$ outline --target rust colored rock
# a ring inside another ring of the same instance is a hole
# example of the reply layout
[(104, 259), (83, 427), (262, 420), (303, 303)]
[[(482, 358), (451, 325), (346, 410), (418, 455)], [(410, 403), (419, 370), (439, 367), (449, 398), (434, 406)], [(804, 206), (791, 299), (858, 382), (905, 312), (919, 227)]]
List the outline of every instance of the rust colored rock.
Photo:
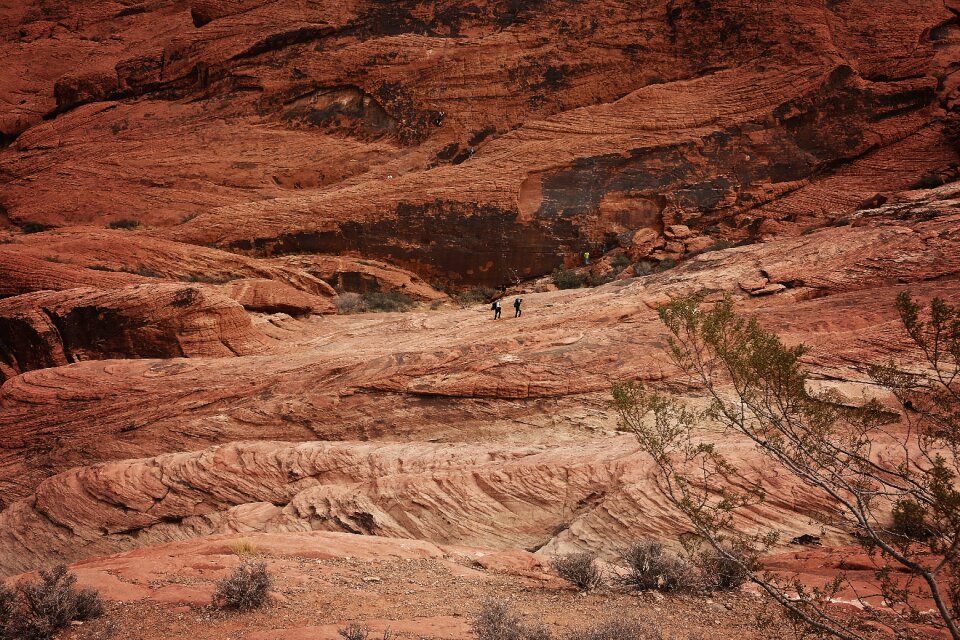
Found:
[(643, 228), (636, 231), (632, 236), (627, 247), (628, 256), (632, 262), (638, 261), (649, 255), (653, 250), (663, 247), (665, 243), (664, 238), (654, 230), (649, 228)]
[(216, 19), (233, 15), (267, 4), (269, 0), (193, 0), (190, 4), (190, 13), (195, 26), (201, 27)]
[[(46, 289), (71, 288), (79, 279), (85, 285), (112, 289), (112, 283), (144, 282), (159, 279), (196, 283), (221, 284), (237, 279), (270, 279), (316, 296), (331, 297), (336, 293), (330, 285), (299, 267), (268, 262), (215, 249), (172, 242), (146, 232), (78, 227), (17, 236), (12, 244), (0, 245), (0, 270), (4, 264), (12, 265), (5, 271), (7, 287), (18, 292)], [(35, 259), (43, 260), (51, 271), (74, 275), (63, 276), (64, 286), (57, 286), (52, 277), (34, 281), (28, 275), (42, 270)], [(13, 270), (19, 259), (27, 259), (34, 268)], [(0, 284), (0, 295), (6, 293)]]
[(3, 251), (4, 246), (0, 246), (0, 297), (14, 296), (35, 291), (68, 289), (80, 287), (117, 288), (138, 283), (150, 282), (149, 278), (132, 273), (120, 272), (108, 272), (49, 261), (32, 257), (13, 250)]
[(700, 236), (687, 239), (684, 242), (685, 251), (689, 253), (698, 253), (716, 245), (716, 240), (707, 236)]
[[(433, 281), (497, 285), (548, 273), (564, 261), (621, 234), (667, 222), (728, 239), (752, 238), (766, 219), (807, 227), (853, 210), (870, 196), (903, 190), (959, 161), (941, 120), (956, 84), (950, 74), (957, 50), (952, 13), (936, 0), (892, 0), (882, 9), (861, 0), (825, 11), (816, 3), (729, 2), (678, 6), (659, 0), (641, 10), (615, 2), (459, 6), (306, 3), (295, 0), (197, 0), (186, 6), (161, 2), (120, 9), (104, 3), (64, 3), (11, 13), (10, 37), (0, 42), (5, 61), (25, 71), (0, 83), (0, 99), (13, 107), (0, 123), (6, 145), (0, 152), (5, 214), (16, 225), (98, 223), (123, 215), (165, 228), (167, 238), (262, 255), (305, 253), (356, 253), (389, 261)], [(64, 105), (106, 98), (56, 115), (56, 81)], [(115, 70), (118, 96), (107, 92), (109, 70)], [(719, 20), (730, 28), (700, 29)]]
[[(739, 304), (789, 341), (809, 343), (808, 365), (828, 380), (857, 379), (850, 362), (903, 357), (907, 342), (891, 340), (897, 292), (908, 289), (922, 297), (960, 295), (960, 238), (956, 235), (958, 186), (904, 195), (865, 216), (861, 226), (831, 227), (806, 235), (705, 253), (664, 272), (589, 289), (526, 294), (524, 317), (491, 322), (486, 306), (449, 311), (329, 317), (301, 323), (278, 351), (248, 358), (193, 358), (185, 361), (115, 360), (30, 371), (7, 381), (0, 390), (0, 428), (6, 437), (0, 455), (0, 487), (11, 504), (2, 513), (8, 531), (36, 530), (36, 548), (13, 551), (15, 557), (38, 558), (58, 544), (59, 553), (130, 548), (141, 543), (240, 526), (291, 528), (333, 525), (448, 541), (482, 537), (505, 547), (530, 545), (569, 517), (553, 492), (577, 489), (583, 495), (622, 486), (628, 494), (584, 515), (583, 524), (552, 540), (549, 550), (575, 543), (600, 547), (643, 526), (630, 520), (642, 500), (653, 500), (642, 461), (624, 457), (629, 438), (617, 440), (601, 435), (616, 426), (607, 410), (610, 379), (664, 380), (662, 328), (655, 307), (679, 295), (703, 291), (740, 296)], [(482, 495), (454, 500), (447, 492), (489, 472), (504, 492), (533, 492), (500, 504), (537, 504), (536, 516), (525, 507), (522, 518), (508, 506), (482, 528), (470, 505), (483, 503)], [(404, 504), (400, 511), (413, 510), (425, 494), (446, 505), (448, 520), (465, 523), (454, 533), (449, 522), (418, 517), (417, 529), (383, 505)], [(169, 494), (170, 521), (158, 520), (152, 497), (166, 492), (154, 470), (163, 467), (162, 478), (180, 478), (203, 493), (201, 502), (177, 489)], [(505, 442), (444, 445), (417, 443), (441, 437), (455, 442), (491, 432), (503, 439), (536, 437), (539, 428), (551, 429), (546, 447)], [(74, 522), (85, 543), (57, 542), (34, 507), (57, 512), (53, 520)], [(739, 284), (757, 276), (759, 268), (787, 290), (771, 296), (747, 296)], [(767, 516), (803, 532), (808, 523), (792, 503)], [(315, 441), (308, 446), (270, 443), (245, 447), (215, 445), (249, 438), (252, 429), (263, 440)], [(139, 536), (101, 536), (98, 520), (121, 531), (142, 526), (150, 526)], [(315, 440), (404, 440), (406, 444), (318, 445)], [(617, 508), (615, 523), (592, 519)], [(87, 499), (75, 498), (74, 486), (82, 481)], [(157, 461), (123, 461), (168, 453)], [(730, 443), (731, 455), (753, 450)], [(585, 407), (597, 406), (596, 415), (584, 416)], [(400, 460), (405, 472), (390, 478)], [(557, 441), (558, 428), (573, 442)], [(563, 432), (566, 419), (579, 426)], [(125, 485), (109, 478), (131, 478)]]
[[(97, 576), (106, 589), (163, 602), (208, 602), (211, 580), (152, 588), (153, 577), (125, 582), (150, 555), (137, 547), (253, 530), (265, 546), (323, 557), (350, 552), (448, 560), (460, 544), (483, 545), (487, 552), (457, 551), (482, 566), (542, 578), (543, 556), (576, 549), (611, 551), (640, 535), (674, 536), (682, 529), (654, 487), (652, 464), (618, 428), (609, 406), (609, 386), (620, 379), (676, 388), (657, 308), (683, 294), (729, 297), (790, 344), (805, 342), (812, 381), (854, 399), (863, 389), (852, 363), (911, 357), (907, 341), (897, 337), (896, 294), (960, 298), (956, 128), (960, 34), (953, 0), (823, 1), (479, 2), (304, 2), (300, 0), (162, 0), (140, 4), (27, 0), (0, 8), (0, 51), (10, 72), (0, 79), (0, 379), (0, 574), (112, 551), (130, 551)], [(447, 297), (427, 283), (525, 287), (523, 316), (492, 321), (487, 304), (421, 306), (409, 313), (330, 315), (336, 291), (398, 291), (427, 302)], [(776, 476), (769, 500), (748, 514), (757, 524), (775, 523), (789, 538), (807, 534), (812, 506), (799, 488)], [(634, 263), (617, 280), (590, 289), (558, 291), (536, 279), (590, 251), (594, 281), (612, 274), (622, 252)], [(715, 444), (724, 456), (755, 473), (767, 472), (750, 444), (722, 435)], [(207, 556), (225, 554), (230, 537), (196, 541)], [(190, 555), (192, 577), (227, 566)], [(465, 622), (443, 617), (451, 638), (467, 637)], [(826, 530), (822, 552), (847, 539), (844, 532)], [(368, 544), (345, 543), (333, 530), (364, 533)], [(807, 575), (828, 556), (794, 558)], [(138, 221), (135, 231), (104, 228), (123, 218)], [(458, 564), (457, 576), (483, 574)]]
[(268, 351), (268, 341), (253, 326), (240, 305), (201, 286), (159, 284), (135, 286), (104, 291), (85, 289), (33, 293), (0, 300), (0, 381), (34, 369), (59, 366), (91, 359), (138, 358), (216, 357), (263, 353)]
[(336, 313), (336, 307), (331, 298), (323, 298), (300, 291), (286, 284), (264, 279), (246, 279), (229, 282), (220, 287), (226, 296), (237, 301), (247, 310), (268, 313), (284, 313), (295, 316), (307, 315), (313, 313), (325, 314)]
[(74, 75), (68, 75), (58, 79), (54, 87), (54, 93), (58, 110), (64, 111), (85, 103), (105, 100), (118, 90), (116, 71), (110, 70), (84, 72)]
[(771, 283), (760, 288), (751, 290), (749, 295), (756, 296), (761, 296), (774, 294), (786, 290), (786, 286), (779, 283)]
[(436, 290), (416, 274), (380, 261), (349, 256), (300, 255), (271, 259), (268, 264), (278, 265), (288, 269), (295, 269), (312, 275), (343, 291), (361, 293), (376, 291), (396, 291), (420, 300), (433, 301), (447, 298), (446, 294)]
[(739, 287), (744, 291), (748, 292), (753, 292), (762, 289), (768, 285), (769, 283), (768, 279), (764, 277), (755, 277), (742, 280), (738, 283)]

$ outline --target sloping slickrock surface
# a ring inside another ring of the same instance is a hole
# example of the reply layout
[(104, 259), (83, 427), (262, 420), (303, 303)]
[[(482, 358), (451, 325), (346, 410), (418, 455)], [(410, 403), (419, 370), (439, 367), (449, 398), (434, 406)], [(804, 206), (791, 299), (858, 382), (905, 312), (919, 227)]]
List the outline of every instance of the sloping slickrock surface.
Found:
[[(252, 531), (340, 531), (488, 547), (555, 551), (583, 546), (610, 551), (629, 541), (629, 534), (676, 535), (684, 530), (676, 515), (659, 505), (659, 495), (649, 490), (653, 482), (651, 463), (638, 453), (631, 435), (587, 444), (578, 443), (563, 447), (494, 448), (488, 445), (313, 443), (294, 445), (266, 442), (233, 444), (201, 452), (96, 466), (56, 476), (40, 485), (35, 495), (0, 512), (4, 570), (26, 570), (39, 558), (67, 561), (204, 534)], [(783, 522), (791, 537), (807, 530), (805, 519), (817, 505), (802, 503), (787, 484), (777, 489), (777, 497), (752, 515), (759, 520)]]
[[(600, 547), (643, 525), (637, 513), (664, 532), (677, 522), (661, 503), (628, 439), (604, 436), (615, 424), (608, 405), (609, 386), (619, 378), (669, 382), (673, 374), (662, 351), (666, 339), (654, 308), (672, 296), (699, 291), (714, 297), (728, 294), (791, 342), (803, 341), (813, 346), (807, 361), (820, 382), (854, 394), (864, 379), (855, 362), (913, 356), (899, 330), (893, 299), (903, 289), (922, 297), (959, 295), (960, 245), (956, 186), (905, 194), (880, 208), (862, 211), (851, 222), (800, 236), (702, 254), (671, 271), (592, 289), (527, 295), (525, 316), (492, 322), (487, 308), (290, 320), (291, 337), (263, 356), (90, 362), (29, 372), (8, 380), (0, 390), (0, 427), (6, 436), (0, 455), (0, 481), (7, 502), (0, 531), (19, 550), (1, 558), (10, 567), (27, 568), (32, 554), (63, 553), (99, 553), (157, 541), (246, 527), (282, 530), (317, 527), (452, 541), (467, 539), (504, 546), (552, 549), (568, 544)], [(293, 441), (365, 439), (411, 443), (394, 445), (255, 445), (208, 449), (211, 445), (249, 439)], [(784, 490), (775, 515), (760, 515), (802, 532), (810, 506)], [(558, 535), (553, 530), (571, 523), (574, 512), (606, 494), (600, 523), (588, 519)], [(753, 455), (729, 446), (748, 465)], [(484, 494), (500, 496), (483, 509)], [(422, 444), (438, 440), (471, 445)], [(777, 284), (774, 294), (756, 293)], [(97, 479), (117, 476), (129, 482)]]

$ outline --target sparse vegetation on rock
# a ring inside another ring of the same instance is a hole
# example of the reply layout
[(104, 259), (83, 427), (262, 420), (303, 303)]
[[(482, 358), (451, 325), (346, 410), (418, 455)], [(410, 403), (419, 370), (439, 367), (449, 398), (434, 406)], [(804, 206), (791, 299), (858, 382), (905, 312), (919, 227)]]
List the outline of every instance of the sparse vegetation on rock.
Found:
[(585, 552), (579, 552), (554, 557), (550, 563), (559, 576), (575, 585), (581, 591), (589, 591), (598, 587), (602, 584), (603, 580), (602, 572), (596, 563), (596, 555)]
[(219, 581), (213, 599), (214, 604), (220, 608), (240, 610), (248, 610), (260, 607), (268, 602), (272, 580), (264, 561), (243, 560), (226, 578)]
[[(634, 432), (642, 448), (653, 458), (666, 500), (685, 516), (701, 539), (712, 548), (712, 555), (701, 556), (701, 566), (717, 587), (734, 587), (749, 579), (813, 632), (849, 640), (867, 637), (858, 623), (830, 604), (847, 584), (842, 574), (823, 587), (810, 587), (761, 572), (756, 559), (780, 539), (775, 525), (764, 528), (743, 520), (743, 511), (766, 501), (766, 479), (723, 457), (711, 442), (703, 441), (697, 429), (708, 420), (753, 443), (761, 457), (779, 473), (790, 474), (801, 488), (826, 505), (820, 515), (823, 525), (851, 532), (876, 570), (875, 586), (888, 604), (886, 624), (902, 630), (920, 620), (956, 640), (960, 635), (955, 613), (960, 609), (960, 493), (960, 308), (934, 298), (927, 309), (902, 292), (895, 301), (904, 332), (923, 358), (923, 368), (904, 369), (895, 362), (862, 365), (862, 369), (899, 404), (896, 413), (875, 399), (853, 406), (835, 392), (812, 390), (802, 357), (809, 352), (804, 345), (788, 346), (754, 319), (736, 314), (731, 298), (707, 307), (698, 296), (679, 299), (659, 309), (659, 316), (670, 332), (669, 353), (674, 365), (696, 382), (712, 401), (707, 412), (696, 411), (676, 399), (632, 383), (614, 386), (614, 396), (622, 427)], [(933, 602), (933, 612), (919, 610), (917, 602)], [(872, 606), (864, 608), (866, 617), (881, 616)]]
[(117, 229), (130, 230), (138, 228), (140, 224), (139, 220), (124, 218), (123, 219), (113, 220), (108, 225), (110, 229)]
[(563, 640), (662, 640), (663, 636), (658, 627), (651, 624), (643, 624), (637, 621), (623, 617), (615, 617), (595, 623), (586, 625), (570, 630), (563, 636)]
[(385, 292), (368, 292), (360, 294), (348, 292), (341, 292), (337, 301), (338, 314), (346, 314), (369, 312), (402, 312), (411, 310), (417, 304), (414, 299), (400, 292), (393, 291)]
[(657, 625), (640, 623), (627, 617), (613, 617), (597, 622), (570, 628), (558, 637), (541, 621), (525, 622), (521, 616), (514, 612), (505, 600), (491, 599), (484, 602), (472, 623), (472, 630), (478, 640), (553, 640), (557, 638), (564, 640), (661, 640), (663, 636)]
[(50, 570), (40, 570), (37, 578), (21, 580), (14, 589), (0, 584), (0, 640), (49, 640), (61, 629), (65, 628), (73, 621), (91, 620), (104, 614), (104, 605), (98, 593), (92, 589), (76, 589), (76, 576), (62, 564)]
[(620, 579), (625, 585), (640, 590), (655, 590), (667, 592), (685, 590), (689, 590), (694, 579), (691, 565), (678, 555), (667, 549), (658, 541), (647, 539), (641, 539), (620, 550), (620, 560), (628, 570)]
[[(351, 623), (337, 630), (343, 640), (368, 640), (371, 630), (367, 626), (356, 623)], [(382, 640), (390, 640), (394, 636), (388, 627), (382, 634)]]
[(586, 275), (575, 269), (569, 269), (557, 268), (552, 273), (552, 278), (555, 285), (560, 289), (573, 289), (582, 287), (586, 282)]

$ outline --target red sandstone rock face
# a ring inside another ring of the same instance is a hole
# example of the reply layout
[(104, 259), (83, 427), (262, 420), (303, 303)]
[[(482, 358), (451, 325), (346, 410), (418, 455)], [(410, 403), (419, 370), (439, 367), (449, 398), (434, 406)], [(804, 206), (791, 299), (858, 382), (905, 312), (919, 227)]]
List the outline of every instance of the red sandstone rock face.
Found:
[[(914, 357), (899, 329), (892, 299), (904, 289), (923, 297), (960, 297), (960, 187), (930, 185), (957, 177), (958, 147), (950, 132), (959, 96), (957, 7), (934, 0), (769, 3), (727, 0), (633, 3), (612, 1), (318, 2), (244, 0), (33, 2), (0, 5), (0, 49), (10, 72), (0, 78), (0, 267), (0, 574), (175, 540), (255, 530), (302, 553), (303, 532), (315, 529), (411, 539), (370, 544), (387, 554), (441, 556), (438, 544), (473, 544), (512, 553), (532, 572), (544, 554), (584, 548), (607, 552), (636, 535), (675, 536), (684, 527), (655, 491), (649, 465), (628, 436), (616, 434), (608, 387), (620, 378), (677, 384), (661, 352), (666, 339), (654, 308), (680, 294), (730, 295), (790, 342), (808, 342), (813, 381), (856, 399), (865, 387), (854, 361)], [(590, 250), (598, 277), (622, 254), (632, 261), (685, 259), (674, 269), (589, 290), (525, 293), (525, 316), (492, 322), (485, 307), (334, 317), (336, 291), (399, 291), (425, 302), (447, 298), (428, 283), (499, 284), (544, 274)], [(774, 478), (774, 498), (751, 515), (792, 535), (808, 533), (811, 498), (783, 478)], [(736, 439), (717, 443), (733, 459), (755, 470), (757, 455)], [(170, 586), (162, 596), (206, 603), (209, 592)], [(844, 532), (829, 531), (827, 545), (850, 543)]]
[[(310, 294), (330, 297), (336, 294), (327, 283), (298, 268), (267, 264), (263, 261), (214, 249), (171, 242), (141, 231), (112, 230), (89, 227), (75, 227), (66, 229), (16, 236), (13, 243), (0, 246), (0, 264), (15, 263), (17, 258), (30, 257), (55, 264), (70, 265), (100, 272), (140, 275), (139, 282), (149, 282), (148, 278), (200, 283), (219, 284), (242, 278), (273, 280)], [(30, 283), (22, 282), (22, 289), (29, 291), (45, 288), (64, 288), (52, 286), (37, 286), (30, 289)], [(90, 281), (91, 286), (110, 289), (109, 280), (100, 282)], [(18, 282), (17, 273), (4, 273), (8, 282)], [(10, 295), (4, 291), (0, 291), (0, 295)]]
[(307, 3), (228, 0), (121, 7), (110, 2), (33, 4), (11, 13), (1, 50), (23, 73), (0, 86), (14, 108), (1, 127), (11, 145), (0, 154), (4, 215), (10, 222), (57, 224), (132, 218), (167, 227), (170, 239), (269, 253), (354, 251), (395, 262), (435, 279), (496, 284), (549, 271), (567, 256), (627, 240), (639, 229), (682, 223), (715, 236), (754, 237), (771, 231), (789, 232), (850, 211), (878, 193), (894, 193), (957, 161), (957, 150), (943, 134), (942, 119), (955, 102), (958, 35), (953, 13), (937, 0), (845, 3), (841, 8), (820, 3), (656, 2), (641, 9), (616, 2), (519, 4), (504, 2)]
[(297, 316), (308, 315), (312, 313), (336, 313), (335, 304), (329, 299), (311, 295), (295, 289), (285, 284), (266, 279), (234, 280), (221, 286), (221, 290), (229, 297), (235, 300), (247, 310), (268, 313), (284, 313)]
[(341, 290), (361, 293), (375, 291), (396, 291), (421, 300), (443, 300), (448, 296), (438, 291), (414, 274), (386, 263), (374, 260), (345, 256), (305, 255), (295, 255), (272, 259), (269, 263), (300, 269), (317, 277)]
[(240, 306), (203, 285), (141, 285), (104, 291), (93, 289), (72, 289), (56, 292), (41, 292), (0, 300), (0, 381), (34, 369), (60, 366), (92, 359), (129, 358), (219, 357), (262, 353), (269, 350), (269, 341), (252, 326), (250, 319)]

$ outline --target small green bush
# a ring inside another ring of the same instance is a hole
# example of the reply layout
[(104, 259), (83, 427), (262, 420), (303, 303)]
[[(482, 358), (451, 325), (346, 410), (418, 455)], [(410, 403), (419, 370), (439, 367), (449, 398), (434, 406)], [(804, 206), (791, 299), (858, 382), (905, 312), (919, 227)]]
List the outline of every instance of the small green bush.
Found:
[[(348, 626), (338, 629), (338, 634), (345, 640), (368, 640), (370, 633), (370, 629), (366, 626), (351, 622)], [(383, 633), (382, 640), (390, 640), (394, 636), (388, 627)]]
[(591, 274), (588, 275), (585, 282), (588, 287), (597, 287), (615, 280), (615, 273), (612, 272), (602, 276)]
[(160, 273), (144, 265), (140, 264), (135, 267), (130, 267), (124, 266), (120, 268), (120, 271), (151, 278), (161, 277)]
[(724, 238), (720, 238), (711, 245), (695, 253), (700, 254), (727, 249), (733, 247), (735, 244)]
[(582, 287), (586, 281), (586, 276), (575, 269), (569, 269), (557, 268), (552, 273), (552, 278), (556, 286), (560, 289), (573, 289)]
[(730, 558), (710, 548), (709, 550), (695, 555), (693, 558), (700, 575), (701, 589), (708, 591), (725, 591), (737, 589), (743, 585), (749, 579), (751, 571), (759, 568), (755, 558), (748, 554), (736, 549), (725, 549), (735, 558)]
[(360, 295), (352, 292), (340, 292), (336, 302), (338, 313), (343, 315), (359, 313), (364, 310)]
[(216, 284), (224, 284), (238, 278), (239, 277), (228, 274), (217, 275), (203, 274), (191, 274), (180, 278), (181, 281), (193, 283)]
[(135, 219), (119, 219), (111, 221), (108, 225), (110, 229), (122, 229), (129, 230), (138, 228), (140, 226), (140, 222)]
[(915, 190), (922, 189), (931, 189), (940, 186), (944, 183), (941, 177), (934, 173), (927, 173), (912, 184), (910, 188)]

